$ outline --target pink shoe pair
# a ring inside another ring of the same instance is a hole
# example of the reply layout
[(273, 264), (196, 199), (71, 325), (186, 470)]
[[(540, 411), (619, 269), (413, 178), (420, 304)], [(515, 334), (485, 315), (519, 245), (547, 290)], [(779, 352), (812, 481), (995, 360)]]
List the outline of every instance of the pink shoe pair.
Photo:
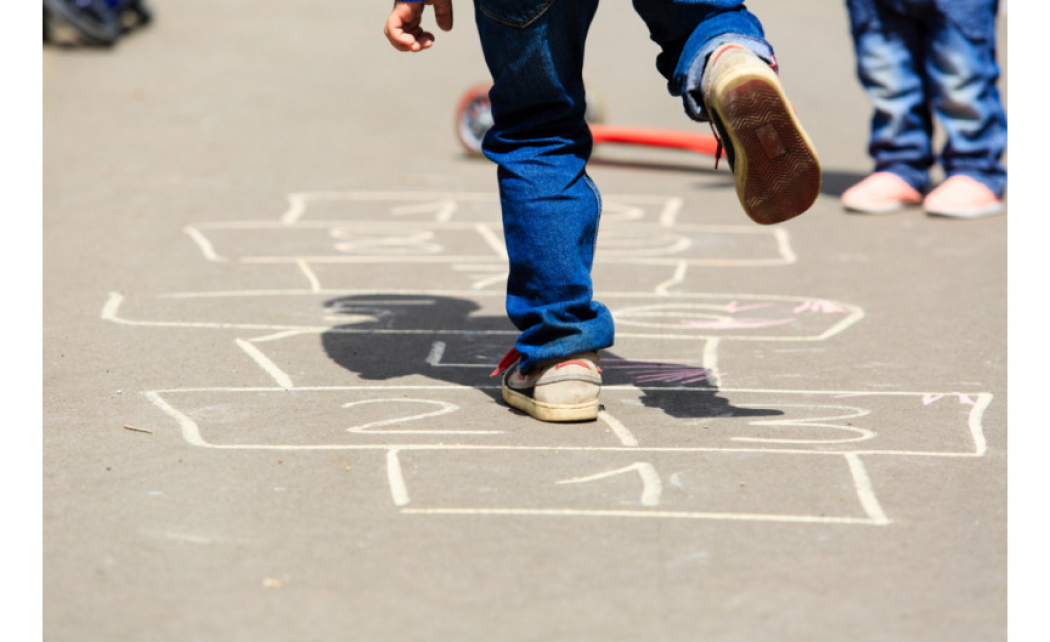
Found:
[(995, 215), (1003, 212), (1004, 208), (1001, 198), (996, 196), (989, 188), (968, 176), (958, 175), (950, 177), (925, 197), (898, 176), (890, 172), (876, 172), (844, 192), (840, 199), (847, 210), (865, 213), (878, 214), (895, 212), (909, 206), (922, 205), (928, 214), (956, 218), (977, 218)]

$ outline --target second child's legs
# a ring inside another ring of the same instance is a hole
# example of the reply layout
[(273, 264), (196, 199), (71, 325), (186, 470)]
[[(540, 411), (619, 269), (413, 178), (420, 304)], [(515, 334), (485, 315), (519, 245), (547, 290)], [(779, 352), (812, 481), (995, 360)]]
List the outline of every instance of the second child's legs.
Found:
[[(929, 214), (971, 218), (1001, 213), (1007, 174), (1000, 162), (1006, 143), (1006, 120), (996, 85), (1000, 73), (995, 60), (995, 19), (997, 0), (962, 0), (942, 3), (931, 0), (888, 1), (882, 0), (848, 0), (858, 76), (874, 108), (869, 151), (875, 162), (875, 173), (843, 194), (842, 201), (847, 209), (871, 213), (888, 212), (921, 203)], [(947, 180), (923, 198), (922, 193), (929, 189), (929, 168), (936, 162), (932, 145), (935, 115), (948, 138), (940, 158)]]
[(900, 178), (918, 194), (928, 188), (928, 172), (934, 161), (931, 143), (933, 123), (923, 71), (925, 27), (913, 19), (886, 8), (877, 0), (848, 0), (856, 56), (857, 74), (873, 108), (868, 152), (875, 162), (875, 172), (888, 172)]
[(995, 57), (995, 28), (996, 0), (969, 0), (947, 3), (933, 17), (930, 24), (931, 36), (927, 44), (926, 73), (931, 89), (931, 106), (946, 134), (947, 140), (940, 158), (946, 174), (946, 180), (927, 195), (923, 203), (928, 214), (960, 218), (976, 218), (998, 214), (1004, 210), (1002, 199), (1006, 186), (1006, 172), (1000, 161), (1005, 149), (1007, 137), (1006, 115), (1000, 100), (997, 85), (999, 70)]
[(936, 16), (931, 25), (931, 37), (927, 46), (926, 71), (931, 87), (931, 107), (944, 128), (947, 140), (941, 156), (946, 177), (965, 176), (983, 184), (998, 198), (1004, 194), (1006, 183), (1006, 172), (1000, 161), (1007, 141), (1006, 115), (1001, 103), (997, 86), (999, 71), (995, 56), (995, 0), (973, 0), (960, 3), (945, 3), (946, 12)]

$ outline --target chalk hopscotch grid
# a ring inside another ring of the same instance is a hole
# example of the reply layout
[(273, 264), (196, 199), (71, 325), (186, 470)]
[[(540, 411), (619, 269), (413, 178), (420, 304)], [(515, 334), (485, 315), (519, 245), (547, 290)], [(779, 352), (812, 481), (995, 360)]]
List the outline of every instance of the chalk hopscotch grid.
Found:
[[(891, 523), (875, 496), (861, 456), (982, 457), (986, 450), (981, 417), (993, 398), (990, 393), (973, 393), (968, 426), (974, 446), (973, 452), (934, 452), (863, 449), (829, 452), (787, 448), (760, 448), (648, 447), (640, 445), (629, 427), (603, 409), (599, 419), (620, 444), (604, 446), (550, 446), (462, 444), (218, 444), (205, 441), (196, 422), (169, 403), (170, 396), (188, 392), (315, 391), (397, 391), (459, 389), (459, 386), (376, 386), (298, 387), (257, 344), (294, 336), (324, 332), (379, 333), (476, 334), (472, 331), (442, 330), (392, 330), (282, 324), (131, 320), (119, 314), (125, 295), (113, 291), (103, 307), (101, 319), (122, 325), (261, 331), (269, 334), (249, 339), (238, 336), (233, 342), (273, 379), (278, 388), (185, 388), (143, 392), (158, 409), (177, 422), (184, 440), (194, 446), (217, 449), (280, 450), (367, 450), (384, 452), (392, 501), (404, 514), (570, 516), (767, 521), (885, 525)], [(846, 461), (864, 517), (855, 517), (657, 510), (659, 478), (643, 461), (628, 469), (638, 472), (645, 486), (641, 500), (643, 510), (598, 510), (559, 508), (521, 508), (413, 507), (401, 469), (400, 455), (403, 451), (555, 451), (651, 453), (672, 452), (767, 453), (840, 458)], [(390, 212), (395, 215), (432, 215), (431, 221), (403, 220), (423, 230), (457, 230), (475, 232), (489, 253), (421, 258), (456, 264), (456, 270), (472, 270), (470, 264), (493, 271), (492, 260), (506, 261), (499, 225), (455, 221), (460, 203), (495, 203), (494, 195), (486, 193), (317, 192), (289, 194), (289, 206), (279, 221), (207, 222), (188, 226), (184, 230), (208, 262), (228, 262), (234, 259), (217, 252), (209, 231), (323, 229), (354, 227), (388, 229), (390, 221), (344, 220), (305, 220), (310, 203), (391, 202)], [(785, 265), (796, 261), (786, 230), (734, 226), (681, 226), (676, 220), (684, 202), (680, 198), (624, 196), (609, 200), (603, 225), (622, 223), (638, 229), (675, 229), (699, 234), (766, 235), (774, 241), (776, 256), (769, 259), (694, 259), (646, 257), (644, 249), (639, 255), (613, 256), (610, 260), (625, 264), (658, 265), (673, 268), (673, 273), (650, 292), (608, 292), (603, 297), (678, 301), (675, 305), (701, 305), (700, 300), (730, 296), (670, 291), (683, 281), (690, 266)], [(181, 299), (226, 297), (392, 295), (477, 297), (503, 295), (493, 291), (467, 290), (326, 290), (311, 265), (317, 263), (417, 262), (420, 256), (281, 256), (239, 256), (239, 263), (291, 263), (307, 281), (306, 290), (253, 290), (168, 293), (158, 298)], [(734, 301), (785, 301), (798, 303), (799, 308), (827, 306), (846, 315), (819, 335), (798, 337), (716, 334), (618, 333), (622, 338), (707, 340), (703, 364), (713, 373), (717, 372), (717, 352), (720, 341), (821, 341), (838, 334), (864, 317), (863, 309), (849, 304), (795, 296), (733, 294)], [(739, 390), (717, 387), (708, 390), (789, 395), (820, 393), (853, 396), (896, 394), (920, 396), (924, 401), (961, 393), (837, 391)], [(637, 307), (632, 320), (642, 327), (668, 310), (665, 303)], [(390, 419), (360, 427), (360, 432), (425, 433), (434, 431), (384, 428), (398, 422)], [(425, 360), (433, 366), (462, 367), (473, 364), (440, 363), (444, 344), (438, 340)], [(660, 205), (655, 223), (640, 223), (646, 216), (641, 206)], [(425, 233), (392, 243), (430, 243), (433, 237)], [(604, 386), (606, 392), (647, 390), (644, 386)], [(695, 392), (705, 387), (660, 387), (653, 390)], [(494, 283), (503, 275), (496, 273), (477, 283)], [(430, 414), (435, 416), (456, 410), (447, 406)], [(474, 434), (500, 434), (496, 431), (462, 431)], [(476, 389), (493, 389), (499, 386), (481, 386)], [(687, 248), (680, 242), (674, 250)], [(717, 385), (716, 374), (709, 381)]]
[[(644, 517), (653, 518), (806, 523), (885, 526), (893, 523), (879, 504), (861, 457), (878, 456), (966, 458), (982, 457), (987, 449), (981, 420), (992, 399), (991, 393), (976, 394), (967, 421), (973, 445), (972, 452), (902, 451), (857, 448), (849, 451), (825, 452), (798, 448), (655, 447), (639, 445), (631, 430), (604, 410), (600, 418), (622, 444), (599, 446), (502, 445), (492, 444), (437, 443), (327, 444), (216, 444), (205, 440), (196, 422), (169, 403), (165, 396), (191, 392), (266, 392), (285, 389), (263, 388), (185, 388), (180, 389), (149, 391), (145, 393), (152, 403), (178, 423), (184, 440), (195, 446), (220, 450), (300, 451), (320, 450), (376, 451), (385, 453), (388, 482), (393, 503), (405, 514), (428, 515), (470, 515), (560, 517)], [(647, 509), (608, 510), (571, 508), (537, 508), (417, 507), (411, 506), (408, 486), (401, 472), (400, 452), (584, 452), (629, 453), (636, 456), (664, 453), (766, 454), (811, 456), (846, 460), (857, 499), (864, 512), (863, 517), (765, 513), (736, 513)], [(458, 389), (458, 386), (345, 386), (300, 388), (299, 391), (388, 391), (400, 393), (422, 390)], [(959, 393), (897, 392), (874, 394), (890, 396), (913, 396), (925, 403), (933, 397), (951, 396)], [(814, 391), (722, 389), (723, 393), (801, 394), (812, 395)], [(424, 431), (436, 434), (491, 434), (499, 431)], [(821, 391), (840, 397), (870, 395), (874, 393), (848, 391)], [(636, 386), (609, 386), (608, 392), (635, 390)], [(697, 391), (694, 387), (681, 391)]]

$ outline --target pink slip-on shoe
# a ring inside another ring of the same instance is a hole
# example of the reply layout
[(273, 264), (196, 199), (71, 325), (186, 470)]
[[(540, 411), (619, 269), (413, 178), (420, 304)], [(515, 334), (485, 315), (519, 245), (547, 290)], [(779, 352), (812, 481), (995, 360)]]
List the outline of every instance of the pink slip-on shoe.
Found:
[(1002, 199), (994, 194), (987, 186), (968, 176), (956, 175), (950, 177), (928, 194), (922, 204), (929, 215), (959, 218), (978, 218), (995, 215), (1004, 211)]
[(841, 199), (843, 206), (850, 211), (873, 214), (893, 213), (909, 206), (916, 206), (923, 202), (922, 194), (893, 172), (875, 172), (843, 193)]

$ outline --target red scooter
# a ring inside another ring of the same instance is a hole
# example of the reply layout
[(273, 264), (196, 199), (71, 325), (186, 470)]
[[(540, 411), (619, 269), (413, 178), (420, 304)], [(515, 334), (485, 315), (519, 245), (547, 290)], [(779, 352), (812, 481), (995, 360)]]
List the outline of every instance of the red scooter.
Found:
[[(688, 150), (713, 157), (719, 153), (718, 141), (713, 135), (697, 132), (652, 128), (608, 125), (600, 123), (603, 119), (598, 102), (589, 105), (586, 117), (595, 144), (612, 143)], [(469, 153), (481, 155), (481, 143), (485, 134), (492, 125), (491, 108), (488, 96), (490, 84), (479, 84), (472, 87), (462, 96), (456, 109), (455, 118), (457, 137)]]

